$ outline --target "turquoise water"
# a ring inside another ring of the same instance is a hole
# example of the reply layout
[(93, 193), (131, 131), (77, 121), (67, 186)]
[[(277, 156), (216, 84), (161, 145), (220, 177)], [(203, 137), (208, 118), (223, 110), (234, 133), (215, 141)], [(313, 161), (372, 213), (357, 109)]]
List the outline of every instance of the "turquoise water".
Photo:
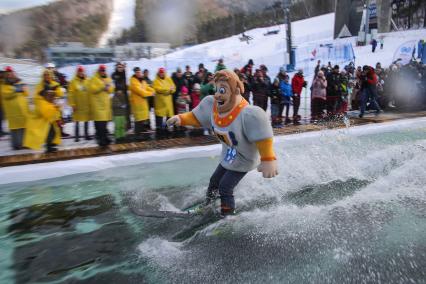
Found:
[(252, 172), (241, 182), (236, 191), (238, 215), (219, 221), (204, 216), (188, 220), (143, 218), (135, 216), (128, 209), (129, 205), (153, 209), (176, 210), (202, 200), (210, 176), (219, 161), (214, 158), (185, 159), (171, 162), (134, 165), (34, 182), (0, 185), (0, 283), (201, 283), (205, 282), (270, 283), (426, 283), (426, 123), (422, 122), (413, 127), (355, 137), (344, 131), (322, 134), (317, 137), (282, 144), (278, 150), (280, 174), (275, 180), (263, 180), (257, 172)]

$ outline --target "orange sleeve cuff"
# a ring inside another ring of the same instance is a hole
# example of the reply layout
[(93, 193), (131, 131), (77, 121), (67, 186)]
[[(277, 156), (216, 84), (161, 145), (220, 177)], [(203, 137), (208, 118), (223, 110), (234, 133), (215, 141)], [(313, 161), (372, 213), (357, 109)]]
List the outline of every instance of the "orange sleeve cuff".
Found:
[(261, 161), (271, 161), (276, 160), (276, 158), (273, 147), (273, 138), (267, 138), (267, 139), (256, 142), (256, 145), (258, 149), (259, 153), (261, 157)]
[(199, 121), (197, 119), (193, 113), (194, 112), (186, 112), (188, 113), (180, 114), (179, 113), (179, 117), (181, 121), (181, 125), (184, 126), (189, 126), (200, 127), (201, 125)]

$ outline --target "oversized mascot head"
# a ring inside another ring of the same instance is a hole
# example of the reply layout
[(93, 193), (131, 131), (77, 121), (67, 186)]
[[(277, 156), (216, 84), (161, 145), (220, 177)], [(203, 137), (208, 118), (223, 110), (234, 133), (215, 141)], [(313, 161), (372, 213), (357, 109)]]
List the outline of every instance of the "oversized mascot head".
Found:
[(244, 92), (244, 86), (237, 74), (230, 70), (222, 70), (215, 73), (214, 80), (216, 88), (216, 91), (214, 96), (215, 102), (217, 105), (217, 111), (221, 114), (229, 112), (238, 105), (242, 98), (241, 96)]

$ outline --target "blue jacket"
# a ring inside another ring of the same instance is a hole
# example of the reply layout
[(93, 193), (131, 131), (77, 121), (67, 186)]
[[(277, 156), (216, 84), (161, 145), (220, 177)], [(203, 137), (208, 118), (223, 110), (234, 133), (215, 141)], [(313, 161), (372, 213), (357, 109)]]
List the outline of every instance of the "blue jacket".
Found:
[(286, 97), (290, 97), (293, 96), (292, 89), (292, 87), (290, 83), (286, 83), (285, 81), (281, 81), (280, 84), (280, 88), (282, 96)]

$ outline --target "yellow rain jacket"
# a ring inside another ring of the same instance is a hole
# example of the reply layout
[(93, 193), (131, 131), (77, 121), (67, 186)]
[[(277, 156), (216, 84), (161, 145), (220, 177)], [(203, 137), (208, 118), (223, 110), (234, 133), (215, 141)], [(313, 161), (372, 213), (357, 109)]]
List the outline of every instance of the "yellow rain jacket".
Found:
[[(53, 80), (51, 80), (48, 85), (50, 89), (54, 91), (57, 98), (62, 98), (64, 95), (62, 88), (59, 83)], [(41, 96), (41, 92), (45, 89), (45, 84), (46, 84), (44, 80), (43, 80), (36, 86), (34, 98), (35, 102), (40, 99), (44, 100), (45, 99)]]
[(16, 92), (16, 85), (8, 84), (4, 82), (2, 83), (0, 93), (2, 94), (1, 99), (1, 105), (4, 111), (6, 120), (8, 121), (8, 125), (10, 130), (19, 129), (25, 128), (29, 113), (28, 101), (27, 99), (28, 95), (28, 91), (25, 87), (21, 92)]
[(29, 119), (27, 121), (27, 127), (25, 131), (24, 138), (24, 146), (36, 150), (40, 150), (46, 141), (51, 125), (53, 125), (55, 132), (55, 136), (53, 142), (55, 145), (59, 145), (61, 142), (61, 133), (56, 121), (60, 120), (61, 116), (60, 108), (44, 99), (43, 97), (39, 96), (35, 102), (35, 108), (34, 113), (30, 115)]
[(155, 99), (155, 115), (161, 117), (172, 117), (174, 114), (173, 101), (173, 97), (172, 95), (175, 91), (176, 87), (171, 78), (167, 76), (162, 80), (157, 74), (155, 81), (154, 79), (152, 86), (156, 92)]
[[(110, 121), (112, 118), (112, 110), (110, 94), (114, 92), (114, 89), (112, 81), (110, 77), (102, 78), (97, 72), (90, 80), (87, 85), (89, 93), (90, 108), (91, 118), (95, 121)], [(105, 87), (109, 85), (108, 89), (109, 90), (105, 91)]]
[(87, 80), (79, 78), (80, 77), (75, 76), (69, 85), (68, 92), (68, 103), (73, 109), (73, 120), (83, 122), (90, 121), (90, 107), (89, 94), (87, 88)]
[(140, 80), (133, 75), (130, 80), (130, 84), (129, 88), (130, 90), (130, 103), (133, 116), (135, 121), (139, 121), (148, 120), (149, 118), (150, 109), (149, 108), (148, 97), (152, 96), (155, 90), (147, 84), (144, 80)]

